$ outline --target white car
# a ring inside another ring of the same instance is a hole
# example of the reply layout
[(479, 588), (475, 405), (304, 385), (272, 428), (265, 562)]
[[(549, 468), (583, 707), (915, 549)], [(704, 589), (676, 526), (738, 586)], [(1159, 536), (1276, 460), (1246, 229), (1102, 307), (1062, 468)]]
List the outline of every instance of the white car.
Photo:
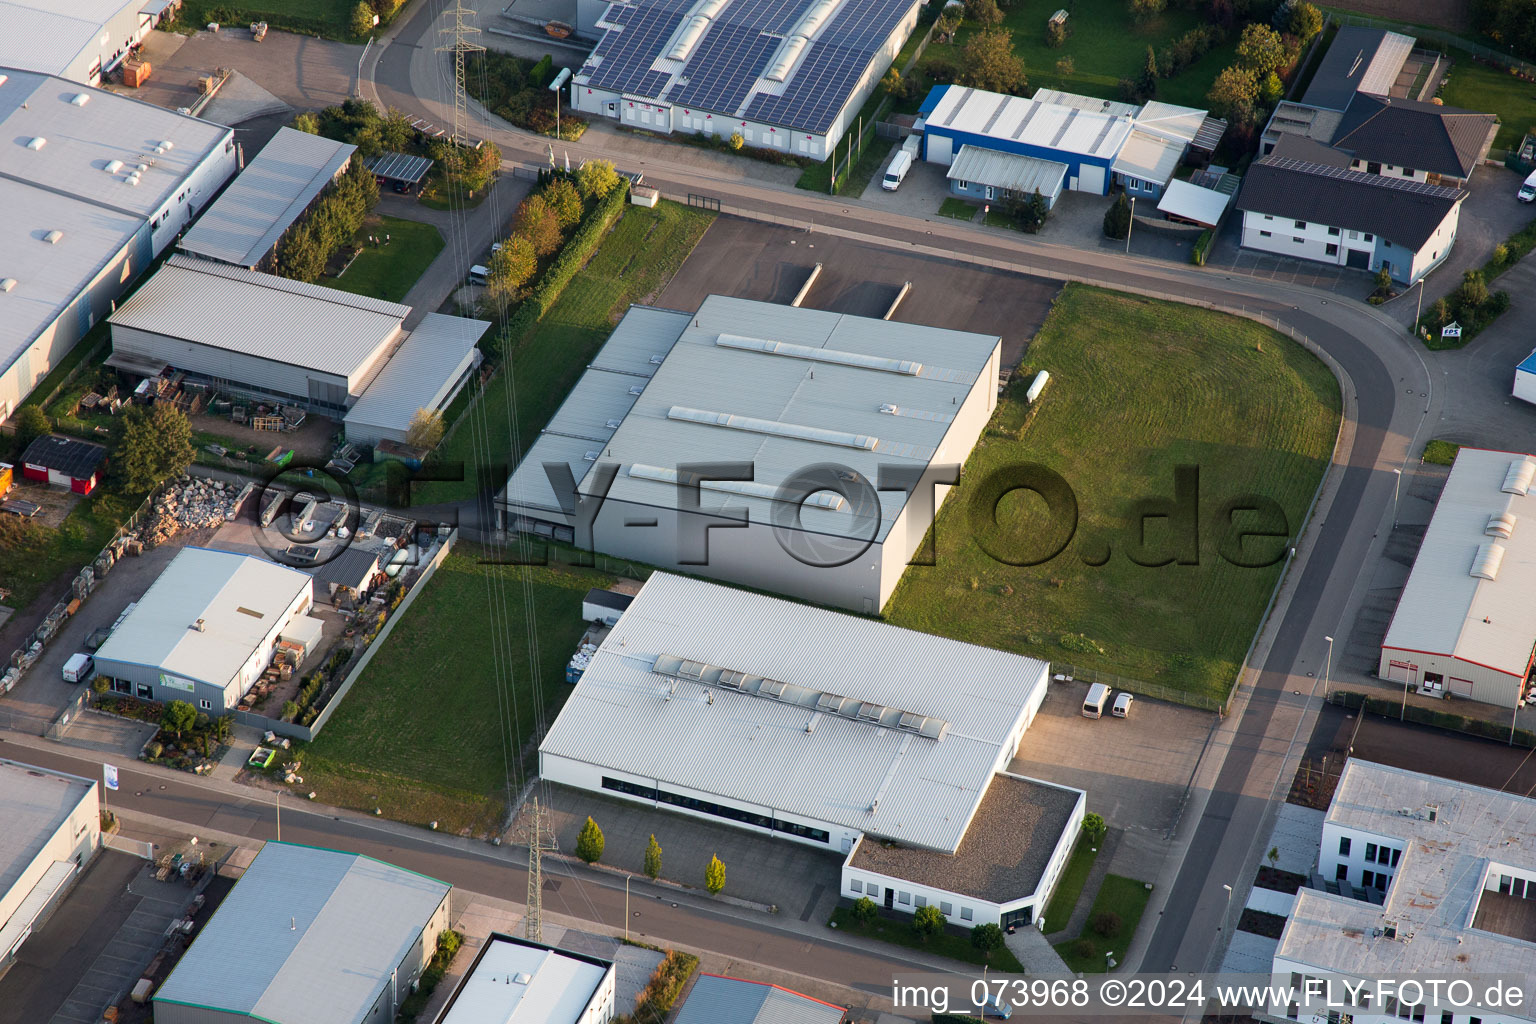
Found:
[(1130, 692), (1121, 691), (1116, 697), (1112, 707), (1112, 713), (1113, 717), (1128, 718), (1134, 697)]
[(1517, 191), (1517, 199), (1522, 202), (1528, 203), (1536, 201), (1536, 172), (1532, 172), (1524, 181)]

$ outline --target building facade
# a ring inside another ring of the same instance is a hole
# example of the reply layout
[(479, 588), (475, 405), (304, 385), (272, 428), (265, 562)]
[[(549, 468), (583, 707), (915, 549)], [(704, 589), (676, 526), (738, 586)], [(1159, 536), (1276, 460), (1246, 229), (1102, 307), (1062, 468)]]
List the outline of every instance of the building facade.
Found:
[(605, 1024), (616, 1014), (617, 974), (615, 962), (523, 938), (492, 932), (458, 986), (437, 1017), (434, 1024)]
[(55, 909), (101, 847), (98, 782), (0, 758), (0, 820), (6, 824), (0, 839), (0, 977), (11, 967), (21, 946)]

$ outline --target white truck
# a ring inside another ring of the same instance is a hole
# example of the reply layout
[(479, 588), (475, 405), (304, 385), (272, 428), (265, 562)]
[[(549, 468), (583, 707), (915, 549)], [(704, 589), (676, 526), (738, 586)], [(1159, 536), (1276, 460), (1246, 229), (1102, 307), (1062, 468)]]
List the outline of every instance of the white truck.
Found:
[(94, 669), (94, 661), (91, 655), (83, 653), (76, 653), (69, 658), (62, 670), (62, 676), (65, 682), (78, 683), (83, 682), (90, 678)]
[(1536, 201), (1536, 172), (1532, 172), (1522, 183), (1517, 192), (1517, 199), (1522, 202), (1527, 203)]
[(882, 181), (882, 189), (895, 192), (918, 157), (920, 141), (918, 136), (914, 135), (907, 138), (892, 158)]

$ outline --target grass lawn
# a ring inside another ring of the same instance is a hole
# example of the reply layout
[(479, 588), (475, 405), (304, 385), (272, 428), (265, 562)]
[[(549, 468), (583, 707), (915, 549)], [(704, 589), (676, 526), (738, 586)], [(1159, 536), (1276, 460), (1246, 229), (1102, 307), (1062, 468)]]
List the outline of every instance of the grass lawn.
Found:
[[(1106, 970), (1106, 952), (1111, 952), (1117, 962), (1122, 962), (1151, 894), (1144, 882), (1112, 874), (1106, 876), (1090, 912), (1090, 926), (1079, 939), (1057, 944), (1055, 948), (1072, 972), (1099, 973)], [(1112, 912), (1120, 917), (1120, 927), (1109, 936), (1101, 936), (1092, 929), (1091, 922), (1100, 912)], [(1080, 941), (1092, 946), (1082, 956), (1076, 947)]]
[(1453, 464), (1461, 446), (1454, 442), (1436, 439), (1428, 441), (1422, 454), (1422, 461), (1428, 463), (1449, 466)]
[(1098, 854), (1098, 849), (1088, 835), (1084, 834), (1079, 837), (1073, 852), (1046, 909), (1044, 934), (1054, 934), (1066, 928)]
[[(5, 603), (19, 610), (27, 608), (55, 580), (65, 573), (73, 574), (96, 557), (122, 524), (144, 499), (144, 494), (123, 496), (104, 483), (93, 496), (82, 501), (73, 508), (58, 529), (39, 528), (40, 543), (0, 552), (0, 587), (12, 591)], [(64, 580), (55, 593), (45, 594), (50, 601), (66, 595), (68, 581)]]
[[(1235, 316), (1068, 284), (1026, 352), (1025, 363), (965, 467), (961, 489), (946, 502), (937, 521), (937, 565), (909, 567), (884, 613), (897, 625), (1161, 684), (1201, 698), (1224, 699), (1270, 595), (1289, 534), (1298, 529), (1332, 450), (1340, 416), (1338, 384), (1321, 362), (1276, 332)], [(1022, 489), (997, 502), (993, 550), (1014, 561), (1038, 560), (1048, 555), (1047, 537), (1069, 537), (1060, 553), (1036, 566), (1010, 566), (977, 545), (969, 494), (998, 469), (1029, 463), (1042, 464), (1062, 477), (1076, 495), (1076, 530), (1068, 513), (1048, 520), (1042, 500)], [(1199, 468), (1198, 564), (1140, 565), (1174, 557), (1169, 520), (1147, 519), (1145, 549), (1137, 551), (1139, 501), (1172, 502), (1175, 467), (1188, 463)], [(1229, 523), (1224, 506), (1244, 494), (1276, 501), (1285, 519), (1242, 511)], [(1044, 369), (1053, 377), (1029, 423), (1023, 396), (1034, 372)], [(1236, 560), (1275, 563), (1246, 569), (1222, 556), (1223, 549)]]
[[(367, 810), (379, 807), (385, 816), (411, 822), (439, 821), (440, 830), (483, 834), (497, 828), (505, 807), (508, 758), (512, 763), (514, 785), (520, 776), (518, 751), (506, 749), (509, 731), (519, 746), (527, 742), (541, 716), (552, 721), (568, 691), (563, 668), (582, 635), (581, 600), (589, 588), (607, 586), (612, 578), (591, 570), (561, 567), (518, 567), (479, 564), (477, 552), (465, 546), (450, 555), (411, 606), (319, 736), (300, 753), (306, 785), (323, 802)], [(530, 611), (538, 645), (530, 646), (525, 617)]]
[(834, 160), (841, 169), (848, 158), (849, 139), (857, 151), (859, 127), (861, 123), (866, 133), (863, 149), (858, 153), (851, 171), (846, 170), (837, 190), (838, 194), (860, 195), (878, 168), (883, 168), (885, 157), (891, 149), (875, 132), (872, 126), (880, 119), (883, 106), (893, 105), (883, 90), (877, 88), (866, 102), (859, 115), (850, 122), (850, 127), (839, 143), (838, 151), (834, 156), (805, 168), (796, 182), (796, 187), (823, 194), (829, 194)]
[(314, 32), (334, 39), (353, 40), (350, 28), (351, 14), (357, 3), (352, 0), (185, 0), (176, 18), (176, 29), (188, 31), (200, 29), (211, 21), (222, 21), (228, 29), (243, 29), (254, 21), (267, 21), (273, 29)]
[(1475, 62), (1469, 53), (1459, 51), (1451, 51), (1454, 64), (1439, 93), (1446, 105), (1497, 114), (1501, 122), (1494, 143), (1495, 148), (1508, 150), (1518, 147), (1523, 135), (1536, 126), (1536, 87), (1496, 68)]
[[(490, 450), (514, 466), (559, 406), (630, 304), (656, 296), (684, 261), (714, 217), (711, 213), (664, 201), (653, 210), (630, 205), (585, 269), (578, 273), (526, 343), (493, 380), (464, 423), (438, 448), (437, 461), (477, 464), (477, 451)], [(473, 479), (462, 482), (427, 483), (412, 487), (412, 501), (421, 505), (470, 497)], [(514, 421), (518, 430), (515, 442), (511, 431)]]
[(987, 211), (983, 216), (983, 221), (986, 226), (1016, 231), (1022, 231), (1017, 221), (1001, 208)]
[(946, 198), (941, 202), (938, 212), (940, 216), (969, 221), (973, 219), (978, 208), (966, 200), (952, 196)]
[[(399, 303), (446, 244), (434, 225), (392, 217), (370, 216), (359, 233), (358, 241), (365, 247), (341, 277), (323, 277), (318, 283), (338, 290)], [(369, 235), (380, 238), (389, 235), (389, 245), (373, 246), (366, 243)]]
[(969, 930), (951, 926), (943, 934), (924, 941), (912, 927), (910, 915), (879, 916), (869, 925), (861, 924), (853, 915), (851, 907), (841, 906), (834, 910), (830, 926), (845, 932), (979, 966), (986, 966), (1004, 973), (1023, 973), (1023, 967), (1011, 951), (1005, 946), (993, 952), (989, 961), (972, 945)]
[(1227, 42), (1214, 47), (1207, 54), (1173, 78), (1159, 80), (1156, 97), (1159, 101), (1203, 109), (1207, 106), (1206, 97), (1216, 77), (1222, 70), (1235, 62), (1239, 30), (1234, 30)]

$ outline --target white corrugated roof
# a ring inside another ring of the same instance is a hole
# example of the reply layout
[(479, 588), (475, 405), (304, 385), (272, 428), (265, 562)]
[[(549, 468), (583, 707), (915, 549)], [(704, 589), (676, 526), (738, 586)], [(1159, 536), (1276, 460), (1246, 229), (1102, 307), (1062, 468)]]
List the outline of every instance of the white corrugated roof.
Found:
[(605, 967), (565, 953), (494, 934), (454, 995), (446, 1013), (435, 1024), (574, 1024), (585, 1019), (584, 1014), (607, 972)]
[(1360, 81), (1358, 91), (1371, 95), (1388, 96), (1394, 87), (1402, 68), (1415, 44), (1414, 37), (1391, 31), (1383, 33), (1381, 42)]
[[(1399, 976), (1432, 971), (1442, 976), (1528, 973), (1532, 955), (1531, 943), (1471, 926), (1489, 865), (1503, 865), (1528, 875), (1536, 871), (1536, 799), (1350, 758), (1343, 770), (1325, 821), (1401, 842), (1404, 848), (1383, 906), (1302, 889), (1276, 954), (1327, 969), (1339, 968), (1356, 977)], [(1387, 921), (1395, 924), (1398, 938), (1392, 940), (1379, 932)]]
[[(224, 687), (237, 675), (286, 608), (312, 584), (310, 575), (254, 556), (187, 546), (170, 562), (95, 656), (98, 662), (120, 662), (157, 668), (165, 673)], [(198, 619), (204, 620), (203, 630), (193, 628)]]
[(1224, 193), (1194, 185), (1186, 181), (1176, 179), (1168, 182), (1165, 193), (1158, 202), (1157, 209), (1162, 212), (1210, 226), (1217, 223), (1231, 197)]
[(348, 377), (367, 366), (383, 347), (395, 343), (410, 307), (179, 254), (168, 259), (159, 271), (109, 317), (110, 322), (218, 348)]
[(474, 361), (478, 340), (490, 326), (490, 322), (429, 312), (396, 350), (345, 417), (348, 427), (372, 426), (393, 430), (405, 430), (419, 409), (438, 410), (449, 392)]
[(1153, 100), (1146, 103), (1135, 116), (1138, 128), (1171, 138), (1176, 138), (1188, 143), (1194, 141), (1209, 113), (1203, 110)]
[[(1524, 677), (1536, 636), (1536, 495), (1536, 485), (1524, 496), (1502, 491), (1511, 463), (1536, 457), (1519, 453), (1462, 447), (1447, 480), (1382, 646), (1448, 656)], [(1496, 580), (1479, 579), (1469, 574), (1481, 548), (1494, 543), (1505, 549)], [(1509, 538), (1487, 534), (1490, 517), (1508, 512), (1517, 518)]]
[(53, 835), (89, 793), (91, 786), (89, 780), (0, 758), (0, 818), (5, 824), (0, 830), (0, 904), (4, 903), (16, 882)]
[(1059, 193), (1068, 170), (1065, 164), (963, 144), (947, 172), (947, 179), (979, 183), (1030, 195), (1037, 189), (1046, 197), (1054, 197)]
[[(354, 1024), (366, 1020), (397, 966), (418, 939), (451, 887), (445, 883), (362, 855), (269, 841), (265, 844), (153, 998), (286, 1024)], [(401, 999), (411, 978), (399, 978)]]
[[(955, 851), (1025, 710), (1047, 683), (1047, 663), (698, 580), (653, 572), (594, 656), (539, 749), (671, 785), (684, 786), (932, 849)], [(675, 678), (652, 671), (657, 657), (683, 658), (946, 723), (936, 738), (807, 706), (684, 679)]]
[(1168, 183), (1178, 166), (1187, 145), (1185, 141), (1161, 136), (1138, 128), (1132, 131), (1121, 148), (1112, 165), (1113, 172), (1162, 185)]
[[(61, 73), (88, 48), (94, 49), (106, 26), (125, 9), (142, 6), (143, 0), (0, 0), (0, 66), (13, 66), (51, 74)], [(127, 40), (119, 38), (108, 43), (122, 44)]]
[(947, 129), (1056, 150), (1061, 152), (1104, 159), (1114, 157), (1133, 126), (1133, 117), (1086, 110), (1079, 107), (955, 86), (950, 86), (927, 118), (927, 129)]
[(1140, 109), (1136, 104), (1115, 101), (1047, 88), (1038, 88), (1031, 97), (1038, 101), (1116, 116), (1135, 116)]
[(183, 251), (245, 267), (256, 266), (325, 186), (333, 180), (357, 149), (353, 145), (283, 127), (194, 224), (178, 244)]

